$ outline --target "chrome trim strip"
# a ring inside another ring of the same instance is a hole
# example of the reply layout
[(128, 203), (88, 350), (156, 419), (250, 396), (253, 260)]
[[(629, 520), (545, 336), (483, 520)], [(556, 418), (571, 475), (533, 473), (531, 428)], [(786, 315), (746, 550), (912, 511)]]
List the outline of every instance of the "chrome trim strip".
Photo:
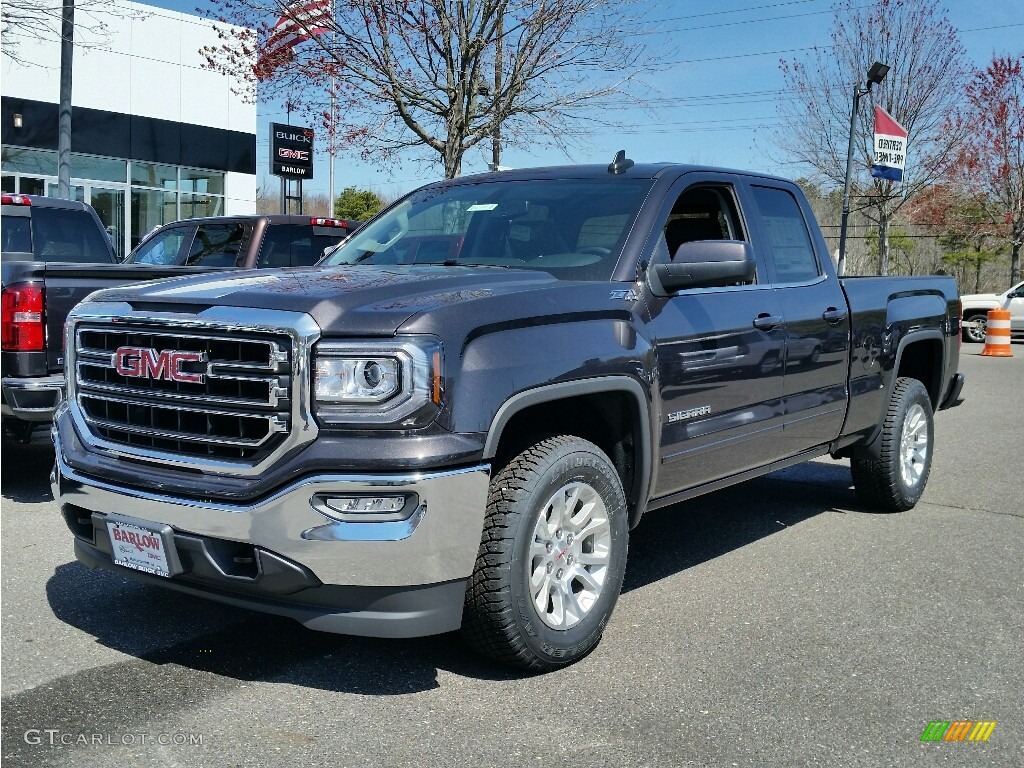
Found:
[(140, 426), (131, 425), (127, 426), (120, 422), (113, 422), (86, 416), (87, 423), (100, 428), (137, 435), (220, 446), (235, 446), (245, 448), (258, 449), (275, 435), (287, 430), (287, 425), (274, 421), (270, 421), (267, 433), (261, 438), (233, 438), (217, 437), (205, 434), (172, 431)]
[[(288, 361), (288, 353), (282, 349), (281, 345), (269, 339), (234, 339), (227, 337), (192, 334), (178, 334), (147, 330), (139, 331), (146, 335), (172, 339), (176, 341), (183, 339), (193, 339), (199, 341), (207, 341), (211, 339), (222, 340), (229, 343), (237, 342), (268, 347), (266, 364), (256, 361), (241, 363), (230, 361), (210, 361), (211, 366), (220, 366), (233, 369), (254, 369), (275, 373), (280, 371), (280, 364)], [(79, 357), (87, 357), (110, 358), (112, 351), (84, 347), (78, 353)], [(87, 328), (79, 331), (105, 333), (105, 329), (97, 329)], [(116, 332), (115, 328), (110, 329)]]
[[(234, 405), (253, 408), (276, 408), (279, 404), (280, 399), (287, 397), (287, 390), (277, 386), (277, 377), (259, 378), (235, 376), (209, 376), (217, 380), (256, 382), (267, 384), (268, 398), (264, 400), (234, 398), (204, 394), (191, 394), (170, 390), (128, 387), (120, 385), (94, 382), (80, 373), (83, 366), (102, 367), (96, 361), (79, 359), (76, 364), (77, 386), (81, 389), (87, 389), (91, 392), (103, 392), (143, 398), (153, 398), (157, 395), (160, 399), (184, 402), (201, 402), (225, 405)], [(113, 366), (106, 366), (106, 370), (113, 370)]]
[[(70, 369), (77, 369), (75, 346), (79, 324), (109, 325), (129, 332), (136, 328), (143, 333), (153, 333), (154, 326), (169, 335), (214, 333), (231, 334), (273, 334), (290, 336), (292, 343), (291, 401), (289, 415), (291, 430), (285, 440), (255, 464), (248, 460), (214, 459), (186, 456), (108, 441), (92, 433), (78, 401), (79, 389), (76, 376), (67, 376), (68, 399), (72, 404), (70, 412), (79, 436), (91, 451), (112, 457), (142, 458), (172, 466), (198, 470), (209, 473), (249, 477), (258, 475), (285, 455), (311, 443), (317, 436), (319, 428), (311, 413), (310, 370), (311, 348), (321, 336), (320, 328), (308, 314), (296, 312), (227, 307), (212, 307), (197, 314), (166, 312), (135, 312), (127, 302), (83, 302), (75, 307), (67, 318), (65, 342)], [(274, 359), (275, 368), (281, 360)]]

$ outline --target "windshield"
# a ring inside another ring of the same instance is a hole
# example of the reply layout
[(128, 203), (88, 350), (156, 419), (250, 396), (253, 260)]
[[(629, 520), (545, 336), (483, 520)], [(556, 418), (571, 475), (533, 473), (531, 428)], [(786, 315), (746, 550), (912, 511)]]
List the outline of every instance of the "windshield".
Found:
[(651, 186), (651, 180), (611, 178), (581, 180), (492, 181), (418, 190), (352, 236), (322, 263), (326, 265), (364, 264), (383, 265), (440, 264), (448, 265), (495, 266), (545, 271), (562, 280), (609, 280), (624, 241)]

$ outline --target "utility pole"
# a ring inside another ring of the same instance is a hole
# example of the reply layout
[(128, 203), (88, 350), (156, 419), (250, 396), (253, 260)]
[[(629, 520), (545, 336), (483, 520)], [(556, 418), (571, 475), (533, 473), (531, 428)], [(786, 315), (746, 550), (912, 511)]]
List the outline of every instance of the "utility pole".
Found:
[(503, 23), (504, 9), (499, 7), (496, 29), (494, 87), (492, 105), (493, 122), (492, 135), (492, 170), (497, 171), (500, 167), (501, 141), (500, 135), (501, 117), (500, 113), (501, 105), (500, 98), (502, 83), (503, 37)]
[(74, 38), (74, 0), (63, 0), (62, 11), (58, 125), (58, 198), (71, 199), (70, 174), (71, 131), (72, 115), (72, 66)]

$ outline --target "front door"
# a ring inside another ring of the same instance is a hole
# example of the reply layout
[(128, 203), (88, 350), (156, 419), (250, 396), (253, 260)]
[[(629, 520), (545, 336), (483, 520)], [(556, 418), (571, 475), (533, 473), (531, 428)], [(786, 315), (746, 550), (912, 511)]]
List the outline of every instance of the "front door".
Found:
[[(660, 456), (653, 496), (660, 497), (768, 463), (777, 458), (783, 422), (783, 376), (785, 331), (780, 304), (760, 265), (756, 284), (716, 288), (683, 290), (662, 297), (653, 293), (647, 297), (655, 340), (661, 425)], [(722, 174), (683, 178), (665, 213), (663, 230), (651, 260), (668, 259), (681, 242), (711, 240), (748, 240), (748, 235), (738, 210), (734, 178)]]

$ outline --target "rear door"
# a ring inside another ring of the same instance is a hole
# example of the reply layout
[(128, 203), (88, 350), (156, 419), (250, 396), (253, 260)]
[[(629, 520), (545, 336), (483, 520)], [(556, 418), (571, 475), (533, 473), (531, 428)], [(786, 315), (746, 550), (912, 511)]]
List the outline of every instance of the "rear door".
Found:
[[(684, 290), (663, 297), (652, 292), (647, 298), (655, 341), (660, 417), (660, 459), (653, 495), (659, 497), (763, 465), (779, 457), (783, 417), (783, 361), (785, 332), (781, 308), (761, 263), (755, 284)], [(676, 182), (661, 215), (651, 258), (652, 265), (671, 258), (671, 252), (683, 242), (711, 240), (749, 240), (749, 229), (739, 207), (738, 178), (727, 174), (689, 174)]]
[(833, 440), (840, 434), (847, 407), (850, 323), (845, 295), (833, 272), (824, 243), (814, 226), (813, 214), (800, 202), (804, 199), (782, 181), (758, 180), (749, 185), (751, 219), (759, 232), (756, 241), (761, 251), (785, 321), (785, 342), (783, 388), (785, 416), (782, 444), (785, 455), (791, 455)]

